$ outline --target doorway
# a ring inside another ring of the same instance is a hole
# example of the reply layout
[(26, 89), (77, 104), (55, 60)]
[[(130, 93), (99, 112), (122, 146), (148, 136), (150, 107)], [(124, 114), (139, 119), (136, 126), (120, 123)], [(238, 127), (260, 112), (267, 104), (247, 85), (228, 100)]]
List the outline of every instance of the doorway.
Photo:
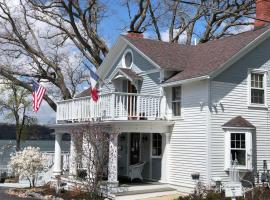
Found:
[(136, 164), (140, 162), (140, 133), (131, 133), (130, 136), (130, 165), (132, 165)]
[(130, 94), (127, 97), (125, 105), (126, 109), (127, 109), (128, 119), (137, 119), (138, 115), (137, 110), (137, 96), (132, 94), (137, 94), (138, 91), (137, 90), (135, 86), (128, 80), (124, 80), (123, 83), (123, 92)]

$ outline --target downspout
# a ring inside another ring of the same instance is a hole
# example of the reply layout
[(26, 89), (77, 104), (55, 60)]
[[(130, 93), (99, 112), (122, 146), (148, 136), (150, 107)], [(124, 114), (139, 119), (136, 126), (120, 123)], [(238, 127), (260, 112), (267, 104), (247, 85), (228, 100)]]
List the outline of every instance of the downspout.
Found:
[(208, 80), (208, 98), (207, 111), (206, 116), (207, 114), (207, 120), (206, 125), (207, 123), (206, 132), (206, 139), (207, 147), (206, 151), (207, 155), (207, 166), (206, 173), (207, 177), (206, 178), (207, 186), (210, 186), (211, 180), (211, 138), (211, 116), (212, 98), (212, 93), (211, 89), (212, 83), (211, 85), (212, 80), (210, 77)]

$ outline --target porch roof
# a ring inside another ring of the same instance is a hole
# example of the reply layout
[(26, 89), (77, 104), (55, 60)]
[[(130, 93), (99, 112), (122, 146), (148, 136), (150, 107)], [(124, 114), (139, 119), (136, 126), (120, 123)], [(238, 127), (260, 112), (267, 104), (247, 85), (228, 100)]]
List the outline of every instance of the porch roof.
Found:
[[(171, 128), (174, 124), (174, 121), (164, 120), (157, 120), (153, 121), (145, 120), (114, 120), (112, 121), (106, 121), (98, 122), (96, 123), (113, 126), (112, 127), (112, 129), (120, 133), (125, 132), (134, 132), (153, 133), (166, 133), (171, 132)], [(50, 128), (55, 130), (55, 132), (67, 133), (71, 133), (73, 129), (78, 129), (79, 126), (83, 126), (89, 124), (89, 122), (84, 122), (80, 123), (76, 123), (56, 124), (48, 125), (49, 127)]]

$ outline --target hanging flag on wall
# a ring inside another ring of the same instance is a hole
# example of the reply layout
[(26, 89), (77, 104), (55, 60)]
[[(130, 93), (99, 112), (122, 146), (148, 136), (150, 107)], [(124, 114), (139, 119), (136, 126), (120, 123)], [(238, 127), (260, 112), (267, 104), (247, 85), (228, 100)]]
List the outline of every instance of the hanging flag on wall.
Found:
[(97, 86), (97, 82), (99, 78), (97, 74), (93, 71), (90, 68), (90, 88), (91, 96), (93, 100), (93, 101), (97, 102), (99, 97), (98, 96)]
[(42, 101), (45, 94), (46, 90), (45, 88), (35, 81), (33, 79), (32, 84), (33, 93), (32, 91), (33, 100), (33, 111), (36, 112), (38, 111)]

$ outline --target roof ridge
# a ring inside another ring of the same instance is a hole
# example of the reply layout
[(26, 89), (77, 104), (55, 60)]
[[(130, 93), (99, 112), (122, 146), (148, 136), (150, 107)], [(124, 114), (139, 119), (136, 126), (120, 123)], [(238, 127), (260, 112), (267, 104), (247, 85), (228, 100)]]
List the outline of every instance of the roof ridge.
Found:
[(250, 30), (245, 31), (235, 34), (230, 35), (226, 37), (210, 40), (204, 43), (199, 43), (196, 45), (191, 45), (176, 43), (173, 42), (173, 43), (166, 41), (164, 41), (152, 38), (131, 38), (126, 35), (122, 34), (120, 35), (128, 39), (135, 40), (147, 40), (153, 42), (162, 43), (172, 45), (184, 47), (190, 47), (194, 48), (194, 47), (203, 45), (208, 44), (212, 42), (222, 41), (228, 39), (245, 34), (247, 34), (251, 32), (255, 32), (264, 29), (270, 29), (270, 25), (268, 25), (266, 26), (254, 28)]

